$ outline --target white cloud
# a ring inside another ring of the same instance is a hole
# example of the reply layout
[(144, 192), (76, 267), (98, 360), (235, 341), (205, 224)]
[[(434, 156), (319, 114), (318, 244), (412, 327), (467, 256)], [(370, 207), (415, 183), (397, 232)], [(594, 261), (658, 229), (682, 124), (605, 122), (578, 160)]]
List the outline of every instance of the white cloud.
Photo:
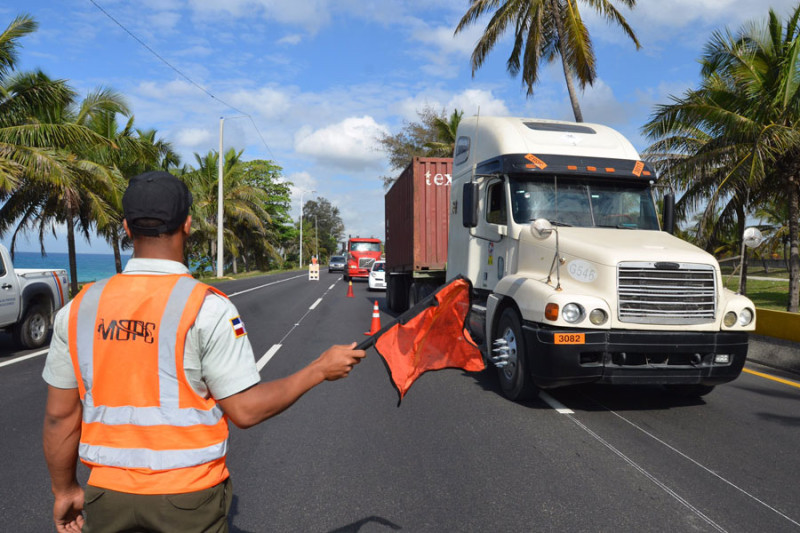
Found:
[(328, 0), (226, 0), (222, 2), (218, 0), (190, 0), (189, 4), (199, 18), (216, 18), (222, 14), (237, 18), (261, 17), (268, 20), (273, 20), (282, 23), (301, 27), (313, 33), (331, 21), (331, 8)]
[(476, 89), (469, 89), (455, 95), (451, 98), (446, 106), (448, 110), (457, 109), (464, 111), (464, 116), (470, 116), (478, 114), (478, 110), (480, 110), (480, 114), (489, 116), (494, 115), (504, 116), (509, 115), (509, 111), (505, 103), (501, 100), (494, 97), (491, 91)]
[(301, 128), (295, 133), (295, 150), (300, 154), (306, 155), (318, 160), (324, 164), (328, 164), (347, 169), (361, 169), (377, 165), (386, 156), (378, 150), (377, 138), (388, 131), (385, 127), (379, 124), (370, 116), (365, 115), (361, 117), (353, 117), (347, 118), (340, 122), (315, 130), (307, 125)]
[(178, 145), (188, 147), (191, 149), (203, 149), (204, 152), (213, 140), (212, 134), (206, 130), (198, 128), (185, 128), (177, 131), (175, 135), (176, 143)]
[(299, 44), (302, 40), (302, 34), (290, 34), (285, 36), (277, 41), (278, 44), (293, 45)]

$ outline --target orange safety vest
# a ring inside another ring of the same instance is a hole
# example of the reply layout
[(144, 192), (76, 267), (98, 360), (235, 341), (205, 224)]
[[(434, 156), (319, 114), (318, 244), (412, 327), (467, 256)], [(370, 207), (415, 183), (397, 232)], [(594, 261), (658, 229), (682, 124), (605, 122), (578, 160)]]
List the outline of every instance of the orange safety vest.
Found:
[(203, 490), (224, 481), (229, 475), (225, 462), (228, 440), (227, 420), (214, 398), (205, 399), (196, 393), (185, 376), (183, 364), (185, 340), (208, 291), (221, 292), (186, 275), (143, 275), (119, 274), (84, 288), (73, 300), (69, 317), (69, 348), (78, 383), (83, 412), (79, 453), (81, 461), (91, 468), (89, 485), (136, 494), (171, 494)]

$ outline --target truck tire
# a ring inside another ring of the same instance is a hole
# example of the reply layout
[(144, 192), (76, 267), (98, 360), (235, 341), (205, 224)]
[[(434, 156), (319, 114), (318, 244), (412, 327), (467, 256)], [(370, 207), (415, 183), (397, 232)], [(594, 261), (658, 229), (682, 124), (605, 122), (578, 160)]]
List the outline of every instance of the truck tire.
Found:
[(44, 346), (49, 341), (49, 329), (50, 323), (49, 308), (43, 304), (35, 304), (26, 311), (23, 318), (14, 328), (14, 338), (17, 343), (27, 349), (35, 349)]
[(407, 311), (409, 307), (408, 300), (407, 277), (404, 275), (394, 275), (389, 278), (387, 290), (392, 292), (391, 296), (388, 296), (391, 302), (391, 306), (390, 308), (393, 312), (400, 313)]
[(517, 312), (511, 307), (504, 309), (500, 317), (495, 334), (495, 339), (505, 339), (509, 349), (507, 366), (497, 369), (500, 384), (504, 395), (512, 401), (520, 401), (533, 398), (539, 393), (533, 382), (528, 370), (526, 347), (521, 325), (521, 320)]
[(683, 397), (698, 397), (706, 395), (713, 391), (714, 387), (713, 385), (694, 384), (670, 384), (664, 386), (672, 395)]

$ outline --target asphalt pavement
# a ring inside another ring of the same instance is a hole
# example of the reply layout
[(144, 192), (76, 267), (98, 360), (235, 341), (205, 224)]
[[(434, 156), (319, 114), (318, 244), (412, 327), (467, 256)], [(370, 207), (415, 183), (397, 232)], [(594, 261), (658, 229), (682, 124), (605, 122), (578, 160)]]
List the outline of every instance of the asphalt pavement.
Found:
[[(800, 469), (800, 378), (750, 363), (740, 378), (700, 399), (677, 399), (658, 387), (584, 386), (548, 391), (532, 402), (514, 403), (502, 397), (493, 370), (473, 374), (451, 369), (425, 374), (412, 387), (400, 406), (380, 356), (372, 349), (365, 360), (346, 379), (317, 386), (284, 413), (250, 430), (232, 429), (229, 463), (235, 492), (231, 532), (371, 532), (692, 531), (800, 531), (800, 489), (794, 476)], [(361, 341), (370, 326), (373, 302), (378, 301), (384, 326), (390, 319), (383, 292), (368, 292), (365, 282), (354, 282), (354, 298), (347, 298), (347, 284), (323, 270), (318, 283), (297, 272), (220, 284), (240, 310), (265, 381), (281, 377), (302, 368), (332, 344)], [(0, 510), (11, 531), (51, 531), (49, 482), (41, 452), (41, 417), (46, 389), (40, 377), (44, 356), (0, 367), (0, 391), (3, 457)], [(0, 365), (16, 357), (0, 348)]]

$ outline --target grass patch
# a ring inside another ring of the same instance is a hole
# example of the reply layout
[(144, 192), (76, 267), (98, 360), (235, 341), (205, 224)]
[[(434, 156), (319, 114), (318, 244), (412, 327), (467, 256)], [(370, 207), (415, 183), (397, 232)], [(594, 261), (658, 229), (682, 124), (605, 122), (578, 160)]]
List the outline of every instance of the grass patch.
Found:
[[(785, 311), (788, 300), (788, 282), (783, 280), (788, 278), (776, 277), (776, 281), (753, 280), (749, 276), (764, 276), (763, 272), (759, 274), (749, 271), (748, 274), (746, 296), (752, 300), (757, 307), (773, 310)], [(738, 275), (734, 276), (723, 274), (723, 279), (726, 287), (731, 290), (738, 291), (739, 279)]]

